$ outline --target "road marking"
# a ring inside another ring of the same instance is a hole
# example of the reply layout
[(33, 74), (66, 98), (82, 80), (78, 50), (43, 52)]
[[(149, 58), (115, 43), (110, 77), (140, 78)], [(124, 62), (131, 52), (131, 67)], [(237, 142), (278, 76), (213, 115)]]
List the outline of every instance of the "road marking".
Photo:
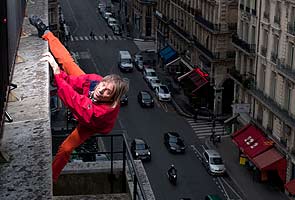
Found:
[(231, 190), (239, 199), (237, 200), (242, 200), (241, 196), (240, 196), (235, 190), (223, 177), (219, 177)]

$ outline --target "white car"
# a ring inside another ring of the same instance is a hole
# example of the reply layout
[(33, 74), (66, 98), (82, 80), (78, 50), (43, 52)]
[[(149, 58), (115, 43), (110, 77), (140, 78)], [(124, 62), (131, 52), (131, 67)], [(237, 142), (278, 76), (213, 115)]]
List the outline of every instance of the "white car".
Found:
[(216, 150), (210, 149), (206, 149), (203, 153), (202, 162), (203, 164), (211, 175), (223, 175), (226, 173), (226, 169), (222, 159), (220, 155)]
[(115, 18), (111, 17), (109, 17), (108, 20), (108, 25), (111, 27), (118, 24), (117, 20)]
[(157, 78), (153, 78), (155, 79), (150, 79), (148, 85), (149, 83), (150, 88), (153, 90), (155, 90), (155, 88), (161, 85), (161, 81)]
[(108, 20), (108, 18), (112, 17), (112, 13), (110, 12), (104, 12), (103, 14), (103, 18), (106, 20)]
[(153, 79), (158, 78), (156, 73), (154, 69), (150, 68), (144, 68), (143, 71), (143, 77), (146, 82), (149, 83), (150, 79)]
[(171, 101), (171, 94), (167, 86), (165, 85), (159, 85), (159, 86), (155, 88), (155, 93), (159, 100), (160, 101)]

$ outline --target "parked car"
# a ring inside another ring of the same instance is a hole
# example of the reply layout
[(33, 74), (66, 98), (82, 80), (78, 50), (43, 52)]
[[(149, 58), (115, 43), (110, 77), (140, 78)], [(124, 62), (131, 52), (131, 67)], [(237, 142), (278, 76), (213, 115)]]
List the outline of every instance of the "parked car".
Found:
[(131, 146), (131, 153), (134, 159), (146, 160), (150, 161), (151, 159), (151, 153), (150, 148), (147, 143), (142, 139), (136, 138), (132, 141)]
[(157, 97), (159, 100), (160, 101), (171, 101), (171, 94), (169, 88), (165, 85), (159, 85), (159, 86), (155, 88), (155, 93)]
[(144, 90), (145, 91), (140, 91), (137, 96), (137, 99), (139, 103), (142, 107), (154, 107), (154, 101), (152, 96), (149, 92)]
[(102, 15), (105, 20), (108, 20), (109, 17), (112, 17), (112, 13), (110, 12), (103, 12), (103, 14)]
[(170, 152), (175, 153), (184, 153), (186, 148), (186, 144), (185, 146), (184, 141), (181, 137), (177, 132), (168, 132), (164, 134), (164, 143), (166, 147), (167, 147)]
[(148, 83), (150, 79), (158, 78), (156, 73), (154, 69), (150, 68), (144, 68), (143, 71), (143, 76), (144, 80)]
[(205, 149), (203, 153), (202, 159), (202, 163), (210, 174), (213, 175), (223, 175), (226, 173), (226, 169), (222, 159), (220, 155), (216, 150), (212, 149)]
[(108, 20), (108, 25), (111, 27), (115, 25), (118, 25), (118, 23), (116, 19), (112, 17), (109, 17)]
[(114, 34), (117, 35), (122, 35), (122, 33), (120, 25), (116, 24), (112, 25), (114, 26), (111, 26), (112, 29)]
[(143, 65), (143, 56), (139, 53), (141, 52), (137, 53), (134, 55), (134, 64), (136, 68), (140, 71), (142, 71), (144, 66)]
[(155, 79), (150, 79), (150, 81), (148, 83), (149, 87), (153, 90), (155, 90), (155, 88), (159, 87), (161, 85), (161, 81), (157, 78), (153, 78)]
[(99, 10), (100, 14), (102, 15), (104, 15), (102, 14), (106, 12), (106, 8), (104, 7), (100, 7)]
[(129, 95), (125, 94), (121, 97), (120, 102), (120, 104), (123, 105), (127, 105), (128, 103), (128, 96)]

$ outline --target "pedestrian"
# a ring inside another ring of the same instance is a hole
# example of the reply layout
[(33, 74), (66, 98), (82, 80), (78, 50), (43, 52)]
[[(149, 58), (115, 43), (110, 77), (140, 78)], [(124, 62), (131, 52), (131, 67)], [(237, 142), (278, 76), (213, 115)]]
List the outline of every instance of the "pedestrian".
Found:
[(105, 39), (106, 43), (108, 39), (108, 34), (106, 32), (105, 34)]
[(93, 31), (91, 31), (90, 34), (90, 39), (93, 40), (95, 39), (95, 35)]
[[(38, 36), (42, 38), (48, 42), (51, 53), (45, 53), (40, 61), (45, 61), (49, 63), (52, 69), (57, 87), (57, 94), (62, 101), (70, 110), (78, 121), (78, 124), (74, 131), (63, 141), (54, 159), (52, 164), (53, 182), (56, 183), (62, 170), (67, 163), (74, 149), (83, 143), (95, 133), (108, 134), (114, 126), (119, 112), (121, 96), (128, 91), (128, 83), (122, 79), (119, 75), (112, 74), (104, 77), (96, 74), (86, 74), (74, 61), (70, 54), (57, 38), (49, 31), (47, 27), (38, 16), (33, 16), (29, 18), (31, 24), (37, 28), (38, 32)], [(62, 69), (61, 69), (57, 63), (61, 65)]]

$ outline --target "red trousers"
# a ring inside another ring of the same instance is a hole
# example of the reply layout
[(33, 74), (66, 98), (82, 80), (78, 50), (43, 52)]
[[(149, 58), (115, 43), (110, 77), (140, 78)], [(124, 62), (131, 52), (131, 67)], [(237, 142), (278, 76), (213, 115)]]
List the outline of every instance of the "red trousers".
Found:
[[(94, 131), (87, 128), (83, 126), (78, 125), (75, 129), (64, 141), (61, 145), (54, 159), (52, 164), (53, 182), (56, 183), (61, 172), (65, 165), (68, 163), (70, 156), (74, 149), (80, 145), (95, 133)], [(57, 38), (50, 32), (43, 35), (43, 39), (47, 40), (49, 45), (50, 50), (53, 55), (59, 64), (61, 64), (65, 72), (70, 75), (80, 75), (85, 73), (74, 61), (70, 54), (67, 50)]]

